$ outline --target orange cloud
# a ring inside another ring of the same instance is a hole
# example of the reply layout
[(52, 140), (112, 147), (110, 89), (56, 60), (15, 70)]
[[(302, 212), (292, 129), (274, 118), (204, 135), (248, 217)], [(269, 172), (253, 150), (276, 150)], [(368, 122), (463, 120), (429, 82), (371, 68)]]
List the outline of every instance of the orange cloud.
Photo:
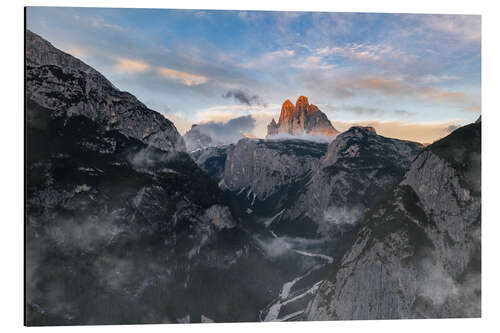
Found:
[(133, 60), (125, 58), (118, 58), (118, 62), (116, 63), (115, 67), (119, 72), (126, 73), (134, 73), (141, 72), (149, 70), (151, 66), (144, 62), (137, 60)]
[(118, 72), (132, 74), (148, 71), (154, 71), (170, 79), (180, 81), (187, 86), (199, 85), (207, 81), (209, 79), (207, 77), (177, 70), (166, 67), (161, 67), (153, 66), (145, 62), (139, 60), (135, 60), (126, 58), (118, 58), (116, 63), (115, 68)]
[(375, 121), (349, 122), (331, 121), (338, 130), (343, 131), (347, 130), (352, 126), (373, 126), (376, 130), (378, 135), (405, 140), (414, 141), (422, 143), (431, 143), (449, 134), (451, 129), (455, 128), (457, 126), (457, 122), (452, 121), (448, 122), (430, 123), (405, 123), (398, 121), (389, 121), (385, 122)]
[(409, 96), (418, 98), (423, 101), (444, 102), (450, 103), (458, 106), (467, 111), (474, 112), (480, 112), (481, 107), (474, 102), (467, 93), (456, 91), (444, 90), (433, 87), (417, 85), (411, 85), (402, 80), (375, 76), (361, 77), (351, 79), (338, 79), (335, 83), (335, 87), (341, 96), (348, 97), (359, 93), (364, 90), (392, 96)]
[(164, 67), (158, 67), (157, 69), (159, 73), (171, 79), (182, 81), (187, 86), (199, 85), (208, 81), (208, 78), (204, 76), (198, 75), (193, 74)]

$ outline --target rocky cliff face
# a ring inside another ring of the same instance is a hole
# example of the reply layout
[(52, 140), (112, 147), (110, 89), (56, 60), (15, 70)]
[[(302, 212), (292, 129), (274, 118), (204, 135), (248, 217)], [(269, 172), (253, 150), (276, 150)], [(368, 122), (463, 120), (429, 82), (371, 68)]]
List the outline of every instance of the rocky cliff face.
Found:
[(294, 106), (288, 99), (283, 103), (278, 123), (273, 119), (268, 126), (267, 138), (274, 135), (283, 134), (293, 135), (304, 134), (328, 136), (334, 136), (339, 133), (332, 125), (325, 114), (319, 110), (317, 106), (309, 103), (307, 97), (301, 95)]
[[(223, 194), (185, 153), (167, 153), (115, 131), (108, 131), (84, 116), (55, 117), (47, 110), (35, 104), (28, 104), (27, 151), (26, 258), (27, 274), (26, 278), (27, 320), (28, 325), (129, 323), (173, 321), (187, 313), (175, 303), (180, 296), (190, 303), (191, 283), (200, 267), (226, 267), (245, 253), (244, 241), (238, 233)], [(235, 240), (230, 247), (219, 240), (226, 234), (232, 234)], [(165, 306), (170, 307), (170, 311), (165, 312)]]
[(296, 182), (312, 171), (313, 166), (326, 151), (327, 144), (301, 140), (286, 140), (280, 141), (248, 139), (242, 139), (236, 144), (230, 147), (227, 152), (227, 158), (225, 162), (223, 182), (224, 188), (234, 191), (246, 190), (247, 194), (253, 198), (264, 201), (281, 187)]
[(400, 184), (387, 194), (367, 216), (354, 244), (339, 263), (331, 267), (331, 277), (323, 284), (307, 312), (307, 319), (316, 320), (349, 319), (432, 318), (457, 317), (478, 317), (481, 313), (480, 307), (481, 287), (480, 280), (481, 254), (480, 241), (481, 207), (480, 180), (481, 127), (480, 122), (457, 129), (447, 137), (427, 147), (416, 159)]
[(107, 130), (116, 130), (126, 136), (137, 139), (145, 143), (166, 151), (185, 151), (184, 142), (174, 125), (162, 115), (149, 109), (132, 95), (117, 89), (103, 76), (98, 72), (78, 59), (55, 48), (48, 42), (27, 29), (26, 34), (26, 80), (30, 83), (26, 87), (26, 96), (28, 100), (59, 115), (73, 116), (82, 115), (100, 124)]
[[(374, 203), (377, 197), (383, 193), (401, 179), (413, 160), (423, 147), (418, 143), (388, 138), (376, 134), (372, 128), (358, 127), (352, 127), (347, 131), (337, 136), (328, 147), (328, 151), (322, 159), (313, 174), (305, 192), (298, 199), (293, 209), (288, 212), (290, 219), (294, 220), (305, 217), (317, 221), (319, 233), (327, 235), (331, 229), (335, 230), (337, 226), (356, 223)], [(301, 208), (310, 207), (306, 210)]]

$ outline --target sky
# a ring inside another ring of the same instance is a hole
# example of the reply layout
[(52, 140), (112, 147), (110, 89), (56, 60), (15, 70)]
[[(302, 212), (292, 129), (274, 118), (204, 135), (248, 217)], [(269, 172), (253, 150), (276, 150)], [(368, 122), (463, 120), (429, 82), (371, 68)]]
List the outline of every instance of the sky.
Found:
[(444, 136), (457, 127), (475, 121), (481, 113), (481, 17), (476, 15), (438, 15), (308, 12), (227, 11), (144, 9), (46, 7), (27, 7), (26, 27), (44, 38), (56, 47), (82, 60), (103, 74), (121, 90), (130, 92), (150, 108), (163, 114), (174, 123), (183, 135), (193, 124), (208, 123), (218, 125), (230, 131), (231, 123), (248, 124), (244, 131), (252, 136), (265, 137), (267, 125), (273, 117), (278, 120), (282, 103), (289, 98), (293, 103), (302, 94), (326, 114), (334, 126), (342, 131), (353, 125), (371, 125), (382, 135), (426, 143), (430, 143)]

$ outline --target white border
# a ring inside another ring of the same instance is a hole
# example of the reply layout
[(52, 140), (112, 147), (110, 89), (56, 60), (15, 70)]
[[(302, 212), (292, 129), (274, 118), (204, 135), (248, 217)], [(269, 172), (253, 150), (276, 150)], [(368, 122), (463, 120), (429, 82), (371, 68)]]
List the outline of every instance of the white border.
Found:
[[(498, 129), (500, 109), (499, 104), (499, 64), (500, 60), (498, 36), (500, 18), (499, 11), (494, 1), (448, 1), (424, 0), (405, 2), (396, 0), (334, 1), (309, 0), (305, 1), (284, 0), (276, 1), (255, 0), (242, 2), (215, 0), (209, 2), (197, 1), (108, 0), (38, 1), (3, 2), (0, 13), (2, 26), (1, 55), (1, 113), (0, 142), (2, 146), (1, 155), (1, 213), (0, 252), (1, 256), (0, 325), (5, 333), (27, 329), (33, 330), (84, 331), (90, 329), (94, 332), (151, 331), (193, 332), (276, 331), (302, 332), (306, 330), (352, 332), (419, 332), (452, 331), (457, 332), (494, 331), (500, 327), (499, 288), (500, 281), (498, 260), (500, 237), (499, 223), (495, 209), (500, 188), (498, 177), (499, 168)], [(482, 104), (483, 108), (483, 307), (483, 319), (439, 320), (356, 321), (339, 322), (289, 323), (215, 324), (74, 327), (23, 328), (23, 228), (23, 70), (23, 9), (24, 5), (165, 8), (222, 9), (370, 12), (481, 14), (483, 26), (482, 42), (483, 48), (482, 64), (483, 72)]]

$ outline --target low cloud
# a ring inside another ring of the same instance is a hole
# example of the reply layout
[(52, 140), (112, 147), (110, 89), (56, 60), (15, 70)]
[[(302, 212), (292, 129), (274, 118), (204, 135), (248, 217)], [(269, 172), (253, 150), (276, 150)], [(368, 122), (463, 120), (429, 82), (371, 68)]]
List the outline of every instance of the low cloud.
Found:
[(418, 282), (418, 295), (429, 301), (436, 308), (451, 309), (452, 313), (456, 313), (460, 316), (473, 317), (479, 317), (481, 314), (481, 276), (479, 273), (467, 272), (459, 282), (449, 274), (441, 264), (432, 261), (426, 258), (420, 263), (419, 272), (422, 277)]
[(285, 133), (279, 133), (281, 134), (274, 135), (266, 139), (275, 141), (286, 140), (294, 139), (295, 140), (301, 140), (312, 141), (322, 143), (328, 143), (332, 141), (335, 137), (323, 135), (314, 135), (303, 133), (293, 135)]
[(252, 132), (255, 126), (256, 122), (254, 118), (250, 114), (245, 116), (237, 117), (225, 122), (218, 122), (212, 121), (200, 124), (196, 128), (202, 133), (210, 136), (215, 142), (224, 144), (228, 143), (232, 143), (236, 142), (247, 135)]
[(233, 89), (235, 90), (230, 90), (226, 92), (223, 96), (225, 98), (232, 98), (236, 101), (242, 104), (245, 104), (249, 106), (254, 105), (263, 105), (259, 96), (250, 94), (245, 92), (245, 91), (238, 89)]
[(196, 113), (194, 123), (201, 124), (212, 122), (222, 122), (226, 123), (232, 119), (250, 115), (255, 121), (255, 125), (250, 134), (253, 136), (262, 138), (266, 136), (267, 132), (267, 126), (271, 121), (272, 118), (279, 117), (281, 106), (281, 104), (275, 104), (257, 105), (249, 106), (245, 104), (240, 104), (238, 105), (230, 105), (216, 106), (201, 110)]
[(261, 239), (257, 237), (253, 237), (259, 245), (265, 252), (268, 256), (272, 258), (282, 256), (286, 254), (290, 254), (292, 250), (289, 244), (284, 240), (280, 238), (273, 238), (266, 240)]
[(340, 113), (345, 114), (345, 111), (358, 115), (365, 116), (375, 116), (390, 115), (400, 117), (410, 117), (415, 115), (418, 113), (399, 109), (393, 110), (389, 109), (385, 109), (360, 105), (343, 105), (319, 104), (318, 106), (325, 109), (323, 111), (334, 113)]

